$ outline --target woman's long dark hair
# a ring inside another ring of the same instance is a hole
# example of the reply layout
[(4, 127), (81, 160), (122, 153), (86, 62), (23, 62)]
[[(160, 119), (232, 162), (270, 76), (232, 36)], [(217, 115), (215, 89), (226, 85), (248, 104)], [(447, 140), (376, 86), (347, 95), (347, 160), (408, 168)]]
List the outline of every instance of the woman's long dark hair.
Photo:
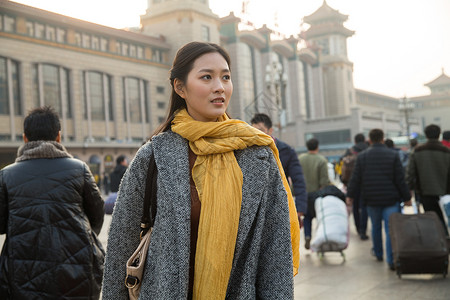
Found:
[(156, 134), (170, 130), (172, 121), (175, 113), (178, 109), (186, 108), (186, 101), (175, 92), (174, 80), (177, 79), (186, 84), (187, 77), (193, 66), (196, 59), (205, 54), (212, 53), (219, 53), (226, 61), (230, 68), (230, 58), (227, 52), (220, 46), (214, 43), (198, 42), (190, 42), (179, 49), (175, 57), (170, 73), (170, 82), (172, 90), (171, 93), (169, 109), (166, 120), (156, 129), (152, 136), (156, 135)]

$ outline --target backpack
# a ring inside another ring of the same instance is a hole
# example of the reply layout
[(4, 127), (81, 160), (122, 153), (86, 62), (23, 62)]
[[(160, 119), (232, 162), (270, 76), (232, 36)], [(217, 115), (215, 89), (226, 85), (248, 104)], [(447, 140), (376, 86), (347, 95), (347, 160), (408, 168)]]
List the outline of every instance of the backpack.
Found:
[(351, 177), (353, 171), (357, 156), (357, 152), (351, 150), (351, 154), (350, 154), (346, 156), (342, 159), (341, 176), (341, 181), (346, 185), (347, 185)]

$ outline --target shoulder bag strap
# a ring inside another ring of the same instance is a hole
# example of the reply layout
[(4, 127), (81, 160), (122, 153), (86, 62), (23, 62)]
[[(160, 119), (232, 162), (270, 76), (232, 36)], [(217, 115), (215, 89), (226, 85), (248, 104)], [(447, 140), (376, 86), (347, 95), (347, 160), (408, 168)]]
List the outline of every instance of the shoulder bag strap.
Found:
[(157, 203), (157, 170), (156, 163), (152, 152), (150, 159), (149, 166), (147, 172), (145, 191), (143, 208), (143, 212), (141, 220), (141, 239), (154, 224), (155, 219), (156, 215)]

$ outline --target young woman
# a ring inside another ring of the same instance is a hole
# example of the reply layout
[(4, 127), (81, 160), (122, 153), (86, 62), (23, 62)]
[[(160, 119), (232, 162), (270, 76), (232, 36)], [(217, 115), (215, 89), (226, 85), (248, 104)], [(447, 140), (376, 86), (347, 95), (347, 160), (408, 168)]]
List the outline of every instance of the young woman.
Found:
[(299, 227), (295, 207), (281, 166), (273, 139), (242, 121), (229, 119), (226, 113), (233, 89), (231, 78), (229, 55), (219, 46), (211, 43), (191, 42), (179, 50), (174, 61), (170, 76), (172, 91), (169, 113), (167, 119), (150, 141), (141, 147), (124, 176), (113, 215), (109, 236), (103, 286), (103, 299), (126, 299), (128, 292), (124, 284), (126, 262), (139, 243), (140, 222), (146, 177), (150, 157), (153, 152), (157, 167), (157, 210), (143, 278), (140, 299), (293, 299), (293, 269), (295, 275), (298, 267)]

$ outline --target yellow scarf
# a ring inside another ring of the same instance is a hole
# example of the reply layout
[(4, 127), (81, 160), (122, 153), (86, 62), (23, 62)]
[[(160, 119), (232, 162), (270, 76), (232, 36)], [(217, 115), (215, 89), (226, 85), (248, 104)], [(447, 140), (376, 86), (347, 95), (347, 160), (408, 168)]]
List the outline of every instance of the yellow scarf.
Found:
[(288, 197), (290, 217), (290, 225), (293, 256), (293, 271), (295, 276), (298, 272), (299, 260), (299, 248), (300, 230), (294, 201), (280, 161), (275, 143), (272, 138), (242, 121), (228, 118), (226, 114), (220, 117), (218, 122), (203, 122), (192, 119), (185, 109), (178, 111), (172, 123), (172, 131), (179, 134), (189, 141), (189, 146), (197, 156), (192, 172), (194, 180), (202, 206), (200, 216), (195, 264), (194, 287), (193, 295), (195, 299), (224, 299), (225, 297), (233, 260), (242, 200), (242, 192), (243, 176), (234, 154), (234, 150), (244, 149), (252, 145), (269, 146), (273, 152), (277, 162)]

